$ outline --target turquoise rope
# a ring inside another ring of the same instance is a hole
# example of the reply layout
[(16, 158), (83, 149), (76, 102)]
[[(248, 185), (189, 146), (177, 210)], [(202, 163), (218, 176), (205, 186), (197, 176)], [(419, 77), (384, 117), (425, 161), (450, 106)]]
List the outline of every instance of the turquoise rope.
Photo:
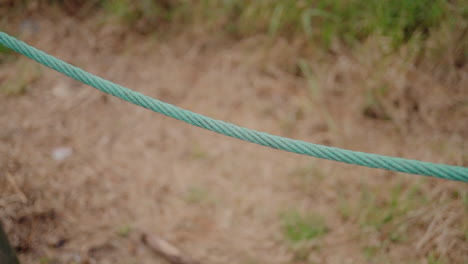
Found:
[(132, 103), (165, 115), (211, 131), (257, 144), (300, 154), (374, 168), (379, 168), (394, 171), (429, 176), (458, 181), (468, 182), (468, 168), (464, 167), (439, 164), (380, 155), (348, 150), (325, 146), (273, 135), (241, 127), (225, 122), (207, 117), (175, 106), (144, 95), (91, 74), (81, 69), (71, 65), (10, 36), (0, 31), (0, 43), (7, 47), (59, 72), (102, 91)]

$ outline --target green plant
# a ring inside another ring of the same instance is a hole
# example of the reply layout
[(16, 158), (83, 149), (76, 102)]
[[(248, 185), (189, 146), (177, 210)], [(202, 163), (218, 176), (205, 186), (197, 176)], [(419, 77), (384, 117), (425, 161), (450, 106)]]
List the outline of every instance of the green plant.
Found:
[(302, 215), (299, 212), (294, 210), (289, 212), (282, 215), (283, 225), (284, 232), (286, 237), (291, 241), (296, 242), (306, 240), (311, 240), (321, 236), (328, 232), (328, 229), (323, 220), (319, 215), (312, 214)]
[(3, 62), (4, 63), (11, 60), (11, 59), (13, 52), (12, 50), (0, 44), (0, 66)]
[(13, 52), (12, 50), (0, 44), (0, 55), (2, 55), (2, 56), (6, 54), (9, 54)]
[(178, 22), (174, 20), (174, 10), (177, 6), (182, 7), (182, 3), (174, 4), (168, 1), (164, 1), (142, 0), (138, 1), (124, 0), (103, 0), (101, 5), (107, 14), (111, 17), (115, 18), (123, 24), (134, 28), (143, 33), (147, 33), (153, 31), (162, 29), (161, 25), (170, 22)]
[[(425, 39), (430, 36), (433, 31), (444, 25), (449, 25), (449, 30), (464, 30), (452, 26), (468, 19), (466, 5), (460, 0), (394, 0), (390, 1), (372, 0), (258, 0), (254, 1), (234, 0), (177, 0), (173, 1), (165, 0), (88, 0), (73, 4), (68, 4), (64, 1), (52, 1), (53, 5), (66, 6), (72, 5), (76, 8), (104, 10), (108, 15), (137, 30), (146, 33), (154, 31), (173, 29), (186, 30), (191, 27), (203, 28), (211, 32), (232, 34), (237, 37), (242, 37), (258, 34), (265, 34), (274, 38), (278, 36), (307, 39), (312, 47), (322, 46), (328, 49), (336, 40), (352, 45), (359, 43), (373, 35), (381, 35), (390, 39), (395, 49), (416, 37)], [(22, 1), (18, 1), (14, 5), (15, 9), (21, 10), (28, 7)]]
[(341, 40), (350, 44), (358, 42), (363, 40), (372, 34), (379, 34), (389, 37), (397, 47), (417, 35), (429, 36), (431, 30), (439, 26), (442, 22), (451, 20), (455, 17), (463, 17), (464, 11), (458, 11), (454, 16), (449, 14), (452, 5), (460, 5), (456, 3), (451, 3), (447, 0), (416, 0), (412, 1), (400, 0), (387, 1), (373, 0), (307, 0), (303, 1), (289, 0), (268, 0), (246, 1), (237, 0), (161, 1), (143, 0), (139, 1), (119, 0), (102, 0), (102, 5), (107, 12), (132, 25), (144, 24), (153, 29), (161, 29), (161, 22), (183, 23), (187, 26), (192, 25), (201, 25), (217, 32), (221, 30), (241, 36), (264, 33), (274, 37), (279, 35), (288, 36), (296, 36), (324, 44), (328, 48), (334, 40)]
[(358, 206), (359, 218), (359, 222), (363, 228), (369, 228), (382, 234), (384, 238), (393, 243), (398, 243), (406, 240), (409, 225), (405, 219), (406, 215), (414, 209), (419, 207), (427, 203), (425, 196), (421, 192), (418, 184), (414, 184), (410, 186), (405, 186), (401, 183), (391, 187), (389, 193), (380, 194), (374, 190), (370, 190), (364, 185), (360, 203)]

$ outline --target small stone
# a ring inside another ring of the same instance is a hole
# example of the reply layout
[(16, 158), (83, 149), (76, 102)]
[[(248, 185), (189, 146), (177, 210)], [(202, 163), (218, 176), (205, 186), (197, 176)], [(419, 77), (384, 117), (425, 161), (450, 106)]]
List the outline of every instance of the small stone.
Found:
[(69, 84), (65, 82), (58, 82), (52, 89), (52, 94), (56, 97), (62, 99), (71, 97), (73, 93)]
[(57, 147), (59, 148), (55, 148), (52, 153), (52, 158), (57, 161), (62, 161), (70, 157), (73, 153), (73, 149), (69, 147)]

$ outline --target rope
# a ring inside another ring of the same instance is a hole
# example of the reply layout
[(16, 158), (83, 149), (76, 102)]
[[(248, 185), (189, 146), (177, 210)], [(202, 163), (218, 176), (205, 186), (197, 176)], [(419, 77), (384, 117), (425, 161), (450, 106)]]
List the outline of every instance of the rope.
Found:
[(71, 65), (8, 35), (0, 31), (0, 43), (11, 49), (32, 59), (46, 66), (99, 90), (140, 106), (199, 127), (225, 135), (261, 145), (300, 154), (357, 165), (394, 171), (429, 176), (458, 181), (468, 182), (468, 168), (420, 161), (361, 152), (320, 145), (273, 135), (249, 129), (201, 115), (152, 98), (91, 74), (81, 69)]

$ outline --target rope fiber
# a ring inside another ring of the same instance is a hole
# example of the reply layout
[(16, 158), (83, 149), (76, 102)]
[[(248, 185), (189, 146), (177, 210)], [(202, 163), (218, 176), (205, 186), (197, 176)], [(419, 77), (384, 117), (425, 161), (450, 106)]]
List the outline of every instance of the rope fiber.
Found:
[(468, 167), (454, 166), (400, 158), (336, 148), (273, 135), (249, 129), (201, 115), (152, 98), (96, 76), (52, 56), (0, 31), (0, 43), (7, 47), (67, 76), (93, 87), (101, 91), (115, 96), (129, 102), (199, 127), (225, 135), (272, 148), (315, 157), (369, 167), (420, 175), (430, 176), (457, 181), (468, 182)]

